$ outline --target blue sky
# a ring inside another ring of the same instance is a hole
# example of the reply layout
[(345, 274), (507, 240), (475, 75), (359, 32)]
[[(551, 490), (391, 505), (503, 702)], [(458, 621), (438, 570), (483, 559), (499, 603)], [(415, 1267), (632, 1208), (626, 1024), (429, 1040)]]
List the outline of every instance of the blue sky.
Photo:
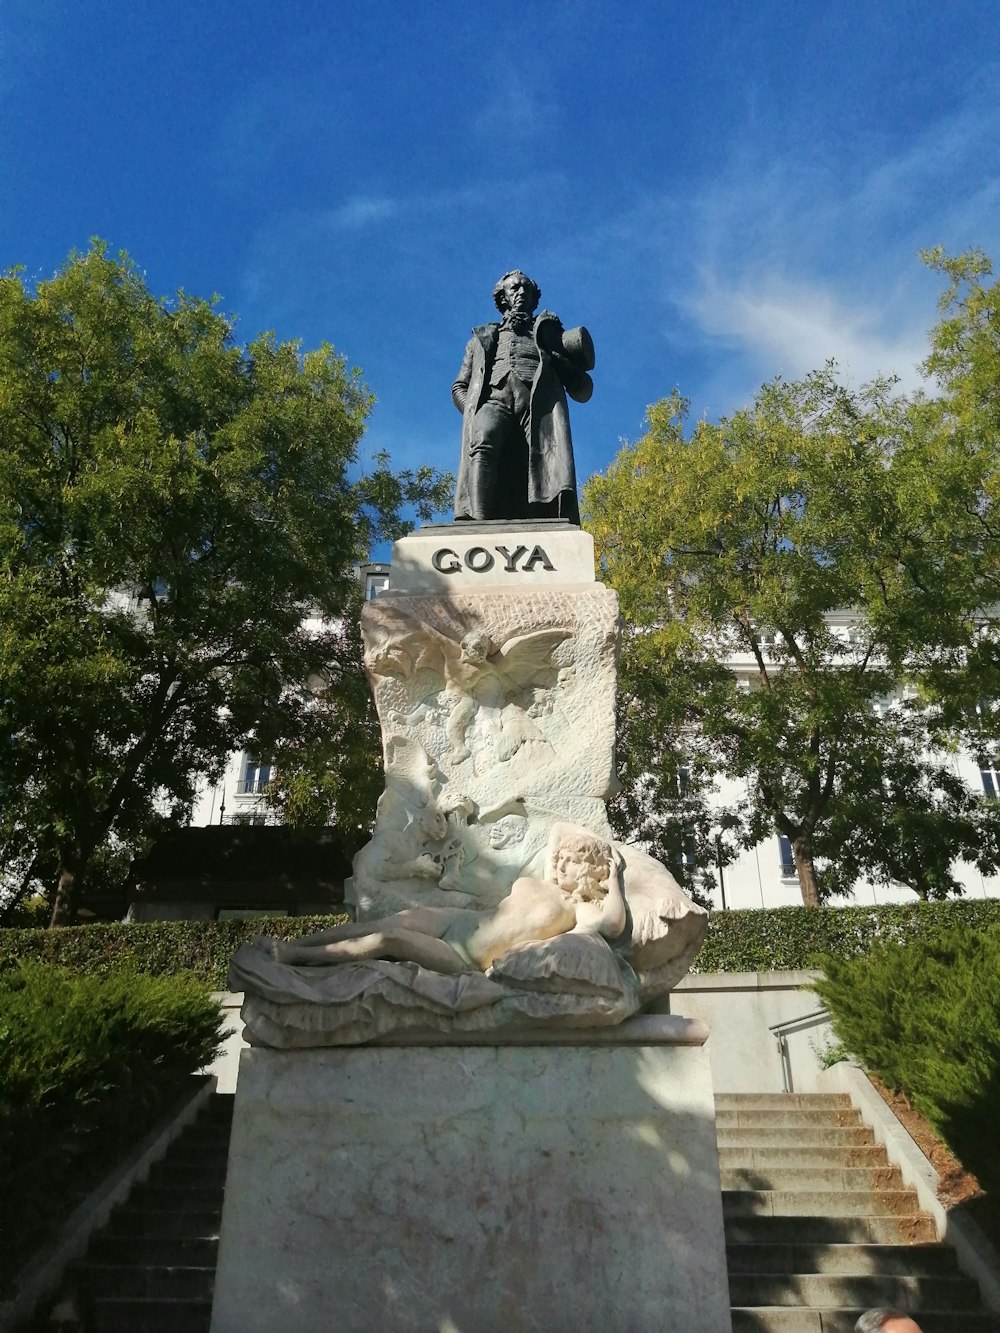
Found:
[(396, 465), (456, 466), (460, 422), (448, 395), (470, 327), (492, 317), (491, 286), (511, 266), (527, 269), (566, 324), (587, 323), (597, 346), (594, 398), (572, 414), (581, 481), (640, 433), (646, 405), (679, 386), (696, 414), (715, 418), (739, 408), (773, 374), (798, 375), (834, 356), (855, 383), (883, 370), (915, 384), (939, 284), (917, 261), (919, 248), (981, 246), (1000, 260), (1000, 4), (995, 0), (717, 2), (550, 0), (535, 5), (257, 0), (138, 4), (131, 0), (0, 0), (0, 262), (45, 277), (94, 234), (133, 254), (155, 292), (219, 293), (243, 340), (266, 328), (311, 347), (326, 338), (360, 368), (378, 399), (365, 448), (388, 448)]

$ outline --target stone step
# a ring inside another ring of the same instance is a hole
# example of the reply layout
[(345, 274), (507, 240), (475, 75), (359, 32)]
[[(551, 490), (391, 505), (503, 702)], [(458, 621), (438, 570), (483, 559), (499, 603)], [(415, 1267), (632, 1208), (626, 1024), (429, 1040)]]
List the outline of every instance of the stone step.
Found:
[(209, 1333), (210, 1328), (212, 1304), (211, 1300), (177, 1300), (165, 1301), (153, 1299), (115, 1298), (100, 1298), (93, 1303), (93, 1327), (96, 1333)]
[(826, 1109), (771, 1109), (752, 1106), (717, 1110), (716, 1123), (719, 1128), (732, 1128), (736, 1127), (782, 1129), (795, 1133), (803, 1129), (824, 1131), (829, 1128), (857, 1127), (862, 1124), (859, 1111), (849, 1107), (837, 1107)]
[(792, 1243), (913, 1245), (938, 1242), (936, 1223), (929, 1215), (894, 1217), (879, 1210), (863, 1216), (831, 1216), (820, 1213), (781, 1216), (728, 1214), (724, 1224), (727, 1244), (779, 1244)]
[(786, 1274), (737, 1274), (730, 1277), (729, 1287), (732, 1304), (739, 1307), (764, 1306), (785, 1306), (815, 1308), (870, 1308), (880, 1306), (914, 1309), (971, 1310), (979, 1306), (979, 1289), (970, 1279), (959, 1276)]
[(216, 1198), (215, 1207), (188, 1210), (172, 1209), (144, 1208), (130, 1202), (115, 1210), (104, 1229), (109, 1236), (123, 1236), (165, 1238), (184, 1236), (218, 1238), (221, 1219), (221, 1199)]
[(818, 1243), (732, 1243), (726, 1246), (729, 1274), (809, 1274), (945, 1276), (958, 1273), (957, 1261), (950, 1247), (934, 1243), (922, 1244)]
[(899, 1190), (904, 1186), (898, 1167), (887, 1165), (873, 1167), (805, 1166), (748, 1167), (724, 1168), (720, 1171), (723, 1190), (776, 1191), (806, 1190), (810, 1191), (843, 1189), (849, 1191), (890, 1189)]
[(146, 1183), (135, 1187), (128, 1201), (141, 1209), (157, 1211), (175, 1211), (189, 1213), (209, 1210), (222, 1206), (219, 1187)]
[(725, 1093), (715, 1095), (714, 1102), (717, 1111), (724, 1109), (755, 1108), (791, 1109), (802, 1108), (814, 1109), (829, 1108), (850, 1108), (852, 1104), (849, 1095), (845, 1093), (826, 1094), (822, 1093), (801, 1094), (789, 1093)]
[(775, 1128), (761, 1126), (717, 1125), (717, 1138), (719, 1146), (741, 1146), (745, 1147), (772, 1146), (840, 1147), (874, 1145), (874, 1134), (872, 1128), (866, 1125), (842, 1126), (822, 1128), (803, 1127), (797, 1132), (791, 1132), (786, 1128)]
[(71, 1266), (79, 1288), (96, 1297), (135, 1298), (165, 1300), (211, 1300), (215, 1274), (215, 1266), (183, 1267), (148, 1266), (136, 1263), (95, 1263), (85, 1259)]
[(231, 1124), (235, 1105), (235, 1093), (217, 1093), (212, 1095), (203, 1105), (199, 1112), (199, 1121), (221, 1121)]
[(178, 1139), (172, 1147), (171, 1156), (189, 1165), (195, 1165), (201, 1162), (212, 1164), (227, 1161), (230, 1130), (225, 1130), (203, 1135), (195, 1132)]
[(866, 1217), (874, 1215), (915, 1216), (920, 1212), (915, 1191), (909, 1189), (861, 1190), (743, 1190), (723, 1190), (723, 1209), (725, 1217), (756, 1215), (784, 1216), (817, 1215), (831, 1217)]
[(126, 1262), (158, 1267), (213, 1267), (217, 1261), (218, 1235), (199, 1236), (186, 1231), (181, 1234), (172, 1236), (120, 1235), (102, 1233), (95, 1238), (87, 1252), (87, 1260), (94, 1263), (115, 1264)]
[[(785, 1307), (772, 1307), (742, 1308), (737, 1307), (732, 1309), (732, 1333), (854, 1333), (855, 1323), (867, 1307), (832, 1309), (797, 1309)], [(993, 1315), (976, 1312), (914, 1311), (913, 1315), (923, 1333), (997, 1333), (998, 1326)]]
[(171, 1157), (154, 1164), (149, 1173), (146, 1183), (156, 1186), (167, 1185), (177, 1187), (189, 1186), (210, 1188), (222, 1190), (225, 1184), (227, 1165), (226, 1158), (192, 1162)]
[(813, 1165), (824, 1167), (838, 1166), (843, 1168), (864, 1167), (871, 1168), (889, 1165), (884, 1146), (872, 1144), (832, 1147), (825, 1144), (811, 1145), (781, 1146), (776, 1144), (752, 1147), (739, 1145), (720, 1145), (719, 1152), (720, 1167), (725, 1169), (759, 1167), (793, 1167)]

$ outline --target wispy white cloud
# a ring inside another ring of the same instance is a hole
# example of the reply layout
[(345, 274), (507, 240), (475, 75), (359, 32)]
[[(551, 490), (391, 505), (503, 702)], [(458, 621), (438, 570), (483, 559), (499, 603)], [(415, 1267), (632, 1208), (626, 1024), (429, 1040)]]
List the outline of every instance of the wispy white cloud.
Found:
[(471, 127), (475, 135), (495, 149), (499, 145), (509, 146), (513, 143), (537, 145), (540, 135), (543, 143), (549, 142), (561, 113), (555, 100), (539, 91), (545, 85), (544, 76), (534, 81), (522, 74), (513, 74), (497, 80), (478, 111), (471, 120)]
[(350, 230), (357, 230), (372, 224), (384, 222), (395, 216), (400, 210), (400, 202), (387, 197), (357, 195), (349, 198), (339, 207), (331, 211), (328, 216), (329, 223), (335, 227)]
[(712, 176), (679, 199), (647, 197), (613, 225), (616, 243), (651, 266), (650, 292), (660, 292), (662, 337), (673, 347), (685, 344), (716, 356), (716, 368), (701, 387), (711, 400), (710, 412), (746, 399), (760, 381), (780, 372), (792, 378), (833, 358), (855, 384), (880, 374), (897, 374), (904, 389), (918, 385), (939, 282), (918, 264), (917, 251), (940, 243), (954, 253), (975, 244), (996, 252), (1000, 238), (1000, 109), (993, 84), (970, 87), (965, 102), (927, 125), (903, 150), (887, 156), (872, 145), (859, 145), (837, 157), (816, 157), (809, 144), (766, 162), (738, 145)]
[(884, 326), (884, 307), (845, 300), (827, 287), (765, 273), (722, 285), (713, 273), (704, 276), (696, 290), (684, 300), (684, 307), (705, 334), (747, 352), (754, 363), (792, 379), (833, 359), (852, 382), (861, 383), (884, 373), (895, 373), (904, 389), (915, 388), (921, 380), (919, 364), (926, 354), (925, 338), (910, 328), (895, 331)]

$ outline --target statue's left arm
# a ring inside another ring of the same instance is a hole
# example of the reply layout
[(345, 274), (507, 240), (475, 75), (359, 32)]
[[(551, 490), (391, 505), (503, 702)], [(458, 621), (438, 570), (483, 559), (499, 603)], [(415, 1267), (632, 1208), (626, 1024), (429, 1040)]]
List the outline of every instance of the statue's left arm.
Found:
[(603, 903), (602, 915), (597, 927), (600, 934), (609, 941), (615, 941), (625, 930), (627, 919), (627, 913), (621, 878), (624, 862), (616, 848), (612, 847), (609, 863), (608, 890)]
[(594, 365), (593, 343), (588, 331), (582, 327), (565, 331), (559, 318), (553, 312), (545, 311), (538, 318), (538, 343), (563, 386), (567, 394), (577, 402), (588, 402), (593, 392), (593, 382), (588, 372)]

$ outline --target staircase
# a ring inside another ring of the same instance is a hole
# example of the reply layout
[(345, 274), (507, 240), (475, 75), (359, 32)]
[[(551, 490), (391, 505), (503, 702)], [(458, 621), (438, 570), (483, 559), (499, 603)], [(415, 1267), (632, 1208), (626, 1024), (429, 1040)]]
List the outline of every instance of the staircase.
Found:
[(845, 1094), (725, 1094), (715, 1099), (734, 1333), (851, 1333), (861, 1312), (875, 1306), (898, 1307), (910, 1311), (924, 1333), (996, 1333), (994, 1317), (983, 1311), (977, 1285), (961, 1273), (949, 1246), (938, 1243), (933, 1218), (919, 1211), (916, 1194), (907, 1188)]
[(152, 1169), (146, 1182), (134, 1187), (126, 1202), (114, 1211), (105, 1227), (94, 1236), (85, 1257), (70, 1268), (60, 1296), (45, 1320), (35, 1324), (39, 1330), (82, 1330), (97, 1333), (209, 1333), (218, 1243), (234, 1097), (216, 1093)]

